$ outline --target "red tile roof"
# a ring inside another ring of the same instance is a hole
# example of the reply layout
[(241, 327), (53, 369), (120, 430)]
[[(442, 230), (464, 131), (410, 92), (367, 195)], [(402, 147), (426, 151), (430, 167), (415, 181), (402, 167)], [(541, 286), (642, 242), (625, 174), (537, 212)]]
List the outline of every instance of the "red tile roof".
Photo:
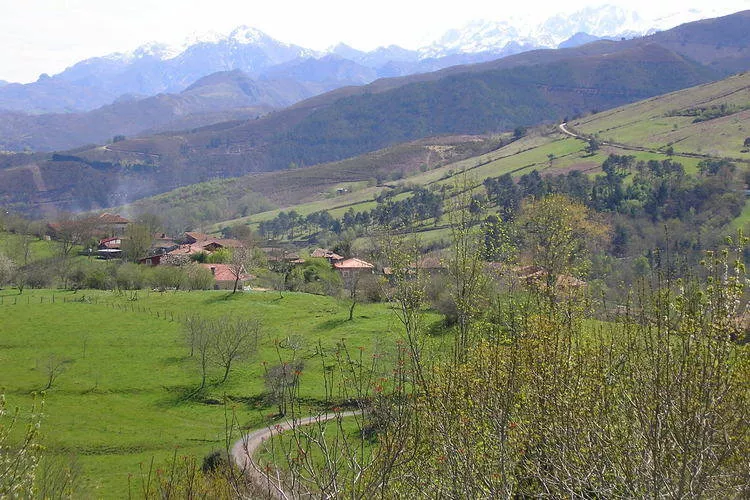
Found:
[[(225, 264), (199, 264), (203, 267), (211, 270), (215, 280), (217, 281), (234, 281), (236, 278), (229, 265)], [(240, 276), (240, 281), (249, 279), (253, 276), (243, 272)]]
[(203, 233), (197, 232), (185, 232), (185, 235), (191, 238), (196, 241), (203, 241), (211, 238), (207, 235)]
[(345, 258), (328, 249), (316, 248), (311, 254), (311, 258), (325, 258), (331, 260), (342, 260)]
[(118, 214), (102, 213), (104, 214), (99, 215), (98, 219), (101, 223), (110, 224), (129, 224), (131, 221), (123, 217)]
[(350, 258), (333, 264), (334, 268), (339, 269), (370, 269), (374, 268), (374, 265), (360, 259), (354, 258)]

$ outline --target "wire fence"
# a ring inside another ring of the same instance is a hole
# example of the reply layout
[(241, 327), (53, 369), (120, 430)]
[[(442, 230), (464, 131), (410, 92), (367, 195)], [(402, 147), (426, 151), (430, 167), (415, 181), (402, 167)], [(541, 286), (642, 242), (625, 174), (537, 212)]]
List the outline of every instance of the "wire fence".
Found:
[(59, 296), (54, 294), (47, 296), (18, 295), (10, 296), (6, 296), (0, 295), (0, 306), (35, 305), (49, 305), (59, 303), (81, 303), (95, 305), (110, 308), (115, 311), (148, 314), (158, 319), (173, 322), (185, 322), (190, 316), (185, 313), (177, 313), (169, 310), (155, 309), (134, 303), (124, 304), (102, 299), (98, 297), (88, 297), (84, 295), (79, 297)]

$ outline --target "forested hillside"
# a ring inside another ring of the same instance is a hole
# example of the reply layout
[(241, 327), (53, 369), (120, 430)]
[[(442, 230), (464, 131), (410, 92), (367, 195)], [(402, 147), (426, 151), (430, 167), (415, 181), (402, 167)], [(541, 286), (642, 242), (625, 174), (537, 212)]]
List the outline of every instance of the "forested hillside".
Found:
[[(747, 35), (739, 27), (747, 25), (747, 12), (723, 18), (688, 24), (650, 37), (619, 42), (598, 42), (580, 48), (531, 52), (488, 63), (452, 68), (441, 72), (402, 79), (384, 80), (363, 87), (343, 89), (314, 98), (255, 121), (230, 122), (184, 133), (151, 136), (63, 155), (73, 163), (62, 165), (46, 158), (42, 161), (30, 160), (26, 171), (4, 172), (14, 177), (18, 187), (11, 192), (0, 193), (8, 203), (22, 204), (34, 211), (50, 206), (71, 208), (71, 194), (76, 192), (77, 208), (91, 208), (113, 205), (201, 181), (338, 160), (401, 142), (438, 134), (508, 132), (519, 126), (557, 121), (723, 77), (730, 71), (748, 65), (742, 47), (747, 44)], [(55, 183), (56, 171), (83, 171), (91, 181), (85, 190), (75, 182)], [(692, 30), (700, 34), (693, 39)]]

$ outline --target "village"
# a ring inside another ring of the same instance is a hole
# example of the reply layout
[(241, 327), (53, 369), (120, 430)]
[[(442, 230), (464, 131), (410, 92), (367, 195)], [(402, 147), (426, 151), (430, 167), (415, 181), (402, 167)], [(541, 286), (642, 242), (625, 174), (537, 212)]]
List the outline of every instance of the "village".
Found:
[[(330, 286), (303, 286), (298, 282), (334, 281), (339, 292), (343, 289), (350, 299), (357, 300), (356, 295), (369, 295), (374, 302), (382, 299), (379, 292), (366, 292), (378, 287), (376, 281), (379, 276), (392, 283), (395, 271), (386, 265), (380, 265), (355, 255), (342, 255), (328, 248), (301, 249), (269, 240), (265, 242), (250, 238), (244, 240), (216, 236), (195, 231), (188, 231), (178, 236), (172, 236), (160, 231), (155, 232), (131, 231), (134, 227), (143, 226), (117, 214), (103, 213), (96, 216), (47, 224), (46, 238), (59, 241), (63, 245), (82, 244), (81, 254), (107, 261), (129, 261), (148, 268), (184, 268), (190, 264), (210, 273), (210, 279), (196, 288), (220, 290), (243, 291), (276, 289), (329, 294), (333, 293)], [(482, 271), (492, 279), (545, 287), (554, 286), (561, 289), (576, 289), (587, 286), (586, 281), (567, 274), (555, 275), (551, 283), (546, 269), (537, 265), (518, 265), (510, 267), (500, 262), (484, 262)], [(447, 265), (438, 252), (430, 252), (418, 257), (406, 272), (413, 275), (418, 271), (435, 283), (434, 287), (439, 289), (449, 273)], [(159, 289), (180, 289), (179, 283), (158, 286)], [(135, 238), (141, 238), (140, 244), (132, 244)], [(262, 280), (255, 272), (267, 275)], [(328, 273), (320, 266), (325, 263)]]
[[(104, 260), (125, 259), (146, 266), (173, 266), (178, 267), (194, 262), (211, 273), (213, 283), (211, 287), (216, 290), (248, 290), (253, 288), (252, 283), (256, 277), (248, 271), (252, 263), (257, 267), (265, 265), (274, 272), (288, 271), (291, 267), (305, 263), (306, 259), (294, 251), (278, 246), (256, 246), (252, 243), (231, 238), (222, 238), (199, 232), (189, 231), (174, 237), (162, 232), (152, 233), (148, 246), (142, 245), (138, 249), (128, 251), (129, 236), (128, 226), (133, 227), (133, 222), (118, 214), (105, 213), (96, 216), (47, 224), (47, 239), (89, 245), (81, 253)], [(317, 248), (308, 253), (307, 259), (324, 259), (343, 281), (364, 273), (373, 274), (376, 270), (376, 265), (359, 258), (342, 256), (329, 249)]]

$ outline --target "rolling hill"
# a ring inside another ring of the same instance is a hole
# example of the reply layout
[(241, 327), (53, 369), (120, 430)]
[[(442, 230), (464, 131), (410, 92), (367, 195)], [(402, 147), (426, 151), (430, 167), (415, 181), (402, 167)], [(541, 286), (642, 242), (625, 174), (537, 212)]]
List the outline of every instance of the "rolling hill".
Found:
[[(515, 141), (508, 135), (501, 137), (458, 136), (423, 140), (391, 147), (351, 159), (299, 169), (251, 175), (199, 184), (141, 200), (119, 210), (160, 213), (175, 230), (187, 227), (205, 227), (206, 223), (214, 221), (213, 230), (239, 223), (249, 223), (256, 227), (257, 223), (274, 217), (281, 211), (294, 210), (304, 215), (324, 209), (338, 217), (351, 208), (356, 211), (371, 209), (377, 196), (392, 189), (407, 186), (441, 187), (451, 185), (459, 173), (466, 172), (480, 184), (485, 178), (510, 173), (516, 177), (534, 170), (549, 174), (580, 170), (586, 172), (595, 172), (609, 154), (634, 155), (641, 160), (673, 158), (683, 164), (688, 171), (695, 172), (700, 161), (713, 158), (729, 158), (737, 164), (750, 166), (750, 149), (744, 146), (744, 140), (750, 136), (747, 118), (750, 107), (750, 72), (716, 82), (682, 90), (573, 120), (566, 125), (583, 137), (575, 138), (562, 132), (558, 126), (538, 127)], [(686, 110), (723, 108), (727, 114), (699, 122), (695, 116), (684, 116)], [(592, 154), (587, 149), (587, 137), (598, 137), (602, 143), (600, 150)], [(441, 231), (428, 229), (426, 236)], [(667, 153), (669, 145), (673, 148), (672, 156)], [(193, 214), (190, 221), (184, 214)]]
[[(42, 161), (31, 156), (27, 168), (5, 171), (0, 176), (16, 176), (17, 188), (0, 193), (7, 203), (30, 203), (37, 208), (46, 204), (70, 208), (73, 199), (81, 209), (119, 204), (195, 182), (336, 161), (399, 143), (442, 134), (478, 134), (499, 132), (543, 122), (553, 122), (725, 77), (732, 71), (750, 66), (750, 52), (744, 49), (750, 42), (750, 11), (716, 19), (692, 23), (641, 39), (616, 42), (600, 41), (577, 48), (529, 52), (487, 63), (446, 69), (436, 73), (396, 79), (379, 80), (367, 86), (344, 88), (310, 99), (257, 120), (222, 123), (192, 131), (137, 138), (102, 147), (55, 155)], [(78, 174), (88, 180), (85, 189), (73, 180)], [(46, 190), (40, 190), (40, 177)], [(55, 179), (65, 179), (61, 186)]]

